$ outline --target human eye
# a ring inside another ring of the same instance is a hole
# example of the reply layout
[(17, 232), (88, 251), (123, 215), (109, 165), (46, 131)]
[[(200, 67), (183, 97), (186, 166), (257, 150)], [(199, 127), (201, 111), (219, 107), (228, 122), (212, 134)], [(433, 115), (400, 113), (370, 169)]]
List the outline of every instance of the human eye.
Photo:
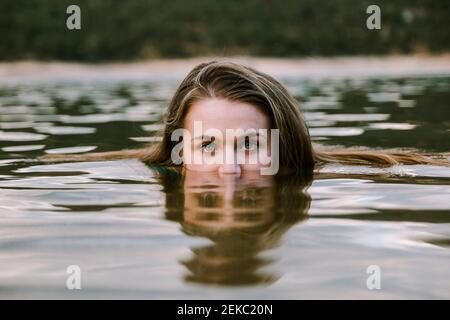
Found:
[(215, 150), (216, 146), (214, 142), (212, 141), (206, 141), (201, 144), (201, 148), (204, 152), (211, 153)]
[(258, 141), (257, 141), (254, 139), (250, 139), (246, 138), (244, 142), (241, 144), (241, 148), (245, 150), (246, 151), (255, 151), (258, 147)]

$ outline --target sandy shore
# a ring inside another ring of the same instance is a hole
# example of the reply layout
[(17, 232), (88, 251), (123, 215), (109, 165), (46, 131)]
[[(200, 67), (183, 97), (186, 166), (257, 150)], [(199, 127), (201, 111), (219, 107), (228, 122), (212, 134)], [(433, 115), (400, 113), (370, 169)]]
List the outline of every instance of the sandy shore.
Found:
[(78, 63), (25, 61), (0, 63), (0, 81), (42, 80), (51, 79), (116, 79), (165, 78), (180, 78), (185, 75), (197, 64), (215, 59), (222, 59), (242, 63), (277, 77), (294, 77), (317, 78), (330, 77), (337, 78), (386, 76), (439, 75), (450, 75), (450, 54), (435, 56), (403, 56), (314, 58), (295, 59), (285, 58), (227, 57), (202, 57), (187, 59), (167, 59), (125, 63), (114, 63), (90, 64)]

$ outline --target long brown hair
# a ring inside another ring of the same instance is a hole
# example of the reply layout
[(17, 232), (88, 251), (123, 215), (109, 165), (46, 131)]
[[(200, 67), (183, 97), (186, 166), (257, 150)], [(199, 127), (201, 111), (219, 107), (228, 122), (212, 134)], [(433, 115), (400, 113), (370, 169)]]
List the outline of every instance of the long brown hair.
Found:
[(299, 169), (303, 171), (310, 172), (326, 163), (334, 162), (357, 165), (391, 166), (399, 163), (408, 164), (427, 164), (450, 165), (444, 157), (437, 158), (430, 154), (407, 153), (395, 151), (387, 152), (364, 150), (328, 148), (313, 148), (307, 126), (302, 114), (299, 102), (295, 99), (281, 83), (269, 75), (243, 65), (226, 61), (211, 61), (195, 66), (179, 85), (168, 106), (164, 121), (164, 129), (161, 143), (153, 144), (143, 149), (117, 151), (74, 156), (63, 155), (58, 157), (52, 156), (46, 159), (73, 160), (87, 161), (92, 160), (108, 160), (130, 158), (137, 158), (148, 164), (167, 166), (174, 166), (171, 157), (171, 152), (176, 143), (170, 139), (173, 131), (183, 127), (183, 121), (190, 106), (201, 99), (212, 98), (222, 98), (234, 101), (249, 103), (259, 107), (268, 115), (272, 122), (272, 128), (280, 130), (279, 149), (280, 168)]

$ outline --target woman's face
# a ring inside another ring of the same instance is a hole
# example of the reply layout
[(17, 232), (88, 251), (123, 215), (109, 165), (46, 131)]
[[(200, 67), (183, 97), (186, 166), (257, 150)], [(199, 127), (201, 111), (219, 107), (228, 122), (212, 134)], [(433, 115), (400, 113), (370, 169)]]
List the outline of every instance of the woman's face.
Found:
[[(239, 176), (246, 171), (256, 171), (268, 165), (258, 157), (262, 154), (270, 156), (271, 152), (270, 132), (271, 124), (270, 118), (258, 107), (248, 103), (238, 102), (217, 98), (209, 98), (198, 101), (190, 106), (189, 110), (184, 120), (184, 128), (189, 134), (188, 139), (184, 139), (183, 154), (183, 162), (187, 170), (210, 172), (217, 172), (219, 176), (230, 175)], [(192, 161), (195, 156), (201, 157), (202, 161)], [(186, 160), (187, 155), (191, 157), (191, 161)], [(246, 156), (244, 161), (239, 157)], [(190, 153), (186, 152), (186, 148), (190, 149)]]

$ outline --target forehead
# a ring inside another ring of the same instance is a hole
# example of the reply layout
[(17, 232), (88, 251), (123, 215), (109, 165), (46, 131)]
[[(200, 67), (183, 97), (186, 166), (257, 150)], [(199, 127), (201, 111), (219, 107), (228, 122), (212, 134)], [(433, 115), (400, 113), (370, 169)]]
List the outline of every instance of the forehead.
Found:
[(221, 130), (237, 128), (246, 129), (270, 129), (270, 118), (265, 114), (261, 108), (252, 104), (243, 102), (236, 102), (224, 99), (216, 98), (210, 98), (198, 101), (191, 105), (187, 114), (184, 120), (184, 127), (189, 130), (194, 127), (194, 121), (202, 121), (203, 129), (214, 128)]

